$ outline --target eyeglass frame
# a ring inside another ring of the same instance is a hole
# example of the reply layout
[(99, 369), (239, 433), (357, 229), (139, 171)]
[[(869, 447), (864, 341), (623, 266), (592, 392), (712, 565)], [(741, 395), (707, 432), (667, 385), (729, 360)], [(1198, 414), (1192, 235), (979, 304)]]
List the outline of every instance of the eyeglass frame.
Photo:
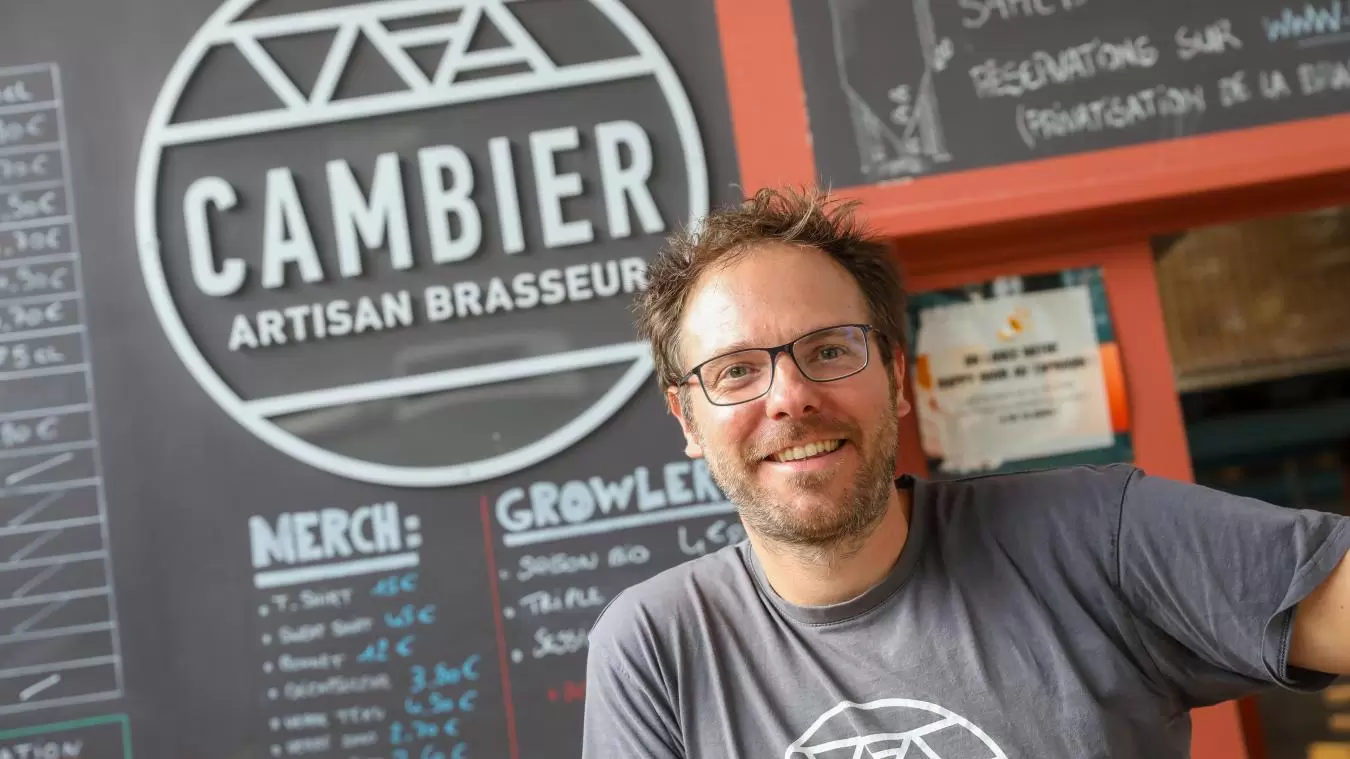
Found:
[[(875, 326), (865, 323), (846, 323), (819, 328), (803, 334), (786, 343), (771, 347), (755, 347), (741, 348), (725, 352), (706, 359), (689, 370), (673, 387), (679, 387), (688, 383), (691, 377), (697, 377), (699, 386), (708, 402), (716, 406), (727, 407), (744, 404), (762, 398), (770, 392), (776, 379), (778, 355), (784, 353), (788, 355), (802, 377), (812, 382), (820, 384), (835, 382), (855, 376), (870, 366), (871, 352), (870, 334), (876, 330)], [(865, 354), (863, 365), (852, 372), (826, 380), (815, 380), (801, 366), (793, 349), (795, 344), (807, 338), (820, 333), (848, 327), (861, 329)], [(750, 351), (765, 352), (769, 353), (770, 376), (765, 388), (760, 394), (744, 400), (727, 403), (720, 403), (713, 400), (702, 378), (701, 370), (708, 364), (731, 355)]]

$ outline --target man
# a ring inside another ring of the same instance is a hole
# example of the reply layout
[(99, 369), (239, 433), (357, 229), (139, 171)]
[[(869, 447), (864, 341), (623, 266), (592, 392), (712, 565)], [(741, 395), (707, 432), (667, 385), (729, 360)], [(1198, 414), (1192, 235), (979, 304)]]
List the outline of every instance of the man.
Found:
[(910, 410), (903, 396), (903, 291), (883, 245), (862, 235), (848, 211), (816, 195), (763, 191), (741, 206), (709, 215), (696, 235), (677, 237), (650, 270), (648, 288), (637, 303), (639, 333), (652, 344), (660, 382), (685, 435), (687, 455), (706, 459), (715, 479), (738, 510), (749, 540), (676, 567), (624, 591), (603, 611), (590, 637), (583, 755), (588, 759), (729, 759), (737, 757), (1114, 758), (1165, 759), (1189, 755), (1189, 710), (1271, 687), (1318, 690), (1350, 666), (1350, 518), (1273, 506), (1147, 475), (1130, 466), (1085, 467), (939, 482), (893, 475), (899, 419)]

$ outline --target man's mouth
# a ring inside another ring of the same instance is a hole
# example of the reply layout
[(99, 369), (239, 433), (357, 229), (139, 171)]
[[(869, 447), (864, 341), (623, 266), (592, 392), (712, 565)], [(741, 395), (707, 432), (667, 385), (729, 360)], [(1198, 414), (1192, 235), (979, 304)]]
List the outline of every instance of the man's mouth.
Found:
[(804, 460), (826, 455), (838, 449), (845, 441), (838, 439), (814, 441), (801, 445), (784, 448), (765, 458), (769, 460), (781, 463)]

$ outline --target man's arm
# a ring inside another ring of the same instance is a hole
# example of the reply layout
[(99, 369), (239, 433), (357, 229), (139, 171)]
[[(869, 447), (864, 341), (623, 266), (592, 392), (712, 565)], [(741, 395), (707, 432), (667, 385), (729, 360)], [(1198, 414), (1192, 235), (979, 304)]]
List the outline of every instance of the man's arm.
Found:
[(1350, 553), (1347, 553), (1338, 566), (1295, 610), (1289, 657), (1290, 664), (1303, 669), (1339, 674), (1350, 674)]
[(1302, 692), (1324, 689), (1338, 673), (1349, 671), (1346, 606), (1350, 606), (1345, 556), (1350, 552), (1350, 518), (1320, 511), (1286, 508), (1209, 488), (1136, 473), (1127, 484), (1121, 505), (1118, 550), (1120, 588), (1132, 611), (1144, 621), (1136, 630), (1146, 654), (1140, 664), (1188, 706), (1204, 705), (1245, 695), (1271, 684)]

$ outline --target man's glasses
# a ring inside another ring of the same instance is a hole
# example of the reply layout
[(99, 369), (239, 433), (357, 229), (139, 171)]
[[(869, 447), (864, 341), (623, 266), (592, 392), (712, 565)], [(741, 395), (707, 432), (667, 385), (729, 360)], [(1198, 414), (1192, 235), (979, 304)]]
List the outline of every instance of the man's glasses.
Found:
[(714, 357), (694, 367), (678, 384), (682, 384), (697, 376), (706, 396), (713, 405), (728, 406), (752, 401), (767, 394), (775, 377), (778, 353), (787, 352), (805, 378), (815, 382), (835, 381), (857, 374), (867, 367), (869, 359), (868, 333), (874, 328), (864, 323), (830, 327), (809, 333), (790, 342), (776, 347), (743, 349)]

